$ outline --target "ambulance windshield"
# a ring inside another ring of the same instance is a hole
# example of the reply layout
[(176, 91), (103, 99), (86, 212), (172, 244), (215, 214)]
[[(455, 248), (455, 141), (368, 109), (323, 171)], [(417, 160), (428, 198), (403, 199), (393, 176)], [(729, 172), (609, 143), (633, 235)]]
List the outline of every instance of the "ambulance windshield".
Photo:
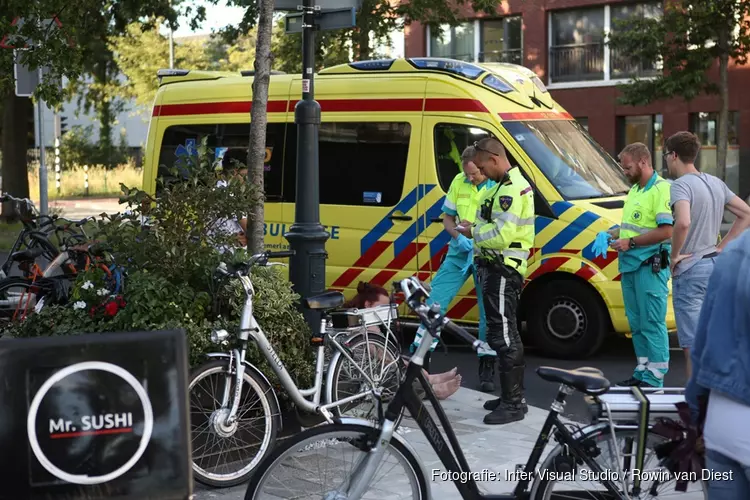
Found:
[(629, 192), (630, 185), (620, 166), (588, 134), (578, 123), (572, 120), (550, 120), (548, 121), (507, 121), (503, 123), (504, 127), (550, 181), (558, 190), (564, 198), (570, 200), (617, 196)]

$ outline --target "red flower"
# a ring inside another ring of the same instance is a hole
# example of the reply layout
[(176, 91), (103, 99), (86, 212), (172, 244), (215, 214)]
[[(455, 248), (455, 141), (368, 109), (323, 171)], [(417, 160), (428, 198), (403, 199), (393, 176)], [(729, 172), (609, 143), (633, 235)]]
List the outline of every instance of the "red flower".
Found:
[(118, 311), (119, 307), (117, 302), (111, 301), (104, 305), (105, 311), (105, 315), (110, 317), (115, 315)]
[(89, 312), (90, 317), (93, 318), (96, 312), (96, 306), (92, 306)]

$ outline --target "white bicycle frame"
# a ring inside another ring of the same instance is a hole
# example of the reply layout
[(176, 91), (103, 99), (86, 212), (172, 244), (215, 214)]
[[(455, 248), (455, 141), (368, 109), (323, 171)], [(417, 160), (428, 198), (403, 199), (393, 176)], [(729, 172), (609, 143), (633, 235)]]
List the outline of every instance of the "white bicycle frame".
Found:
[[(251, 339), (255, 342), (297, 407), (308, 412), (322, 414), (328, 423), (333, 423), (333, 413), (329, 410), (367, 397), (370, 393), (379, 401), (381, 396), (381, 392), (371, 378), (352, 358), (347, 351), (336, 339), (341, 334), (350, 332), (346, 331), (327, 337), (337, 351), (333, 360), (343, 355), (372, 387), (371, 391), (361, 393), (326, 404), (320, 405), (322, 390), (326, 345), (317, 346), (315, 377), (313, 387), (305, 389), (298, 388), (281, 360), (253, 315), (253, 305), (254, 287), (249, 276), (236, 273), (235, 276), (240, 279), (246, 294), (246, 298), (241, 317), (238, 337), (242, 343), (242, 347), (233, 349), (230, 360), (236, 360), (235, 373), (235, 387), (230, 411), (227, 417), (227, 425), (231, 425), (237, 420), (237, 416), (246, 364), (247, 342)], [(226, 407), (229, 403), (231, 380), (227, 379), (222, 400), (222, 407)], [(333, 370), (329, 370), (327, 382), (329, 388), (333, 381)], [(321, 322), (321, 332), (327, 331), (328, 325), (324, 318)], [(270, 262), (267, 266), (286, 265), (282, 263)], [(229, 335), (224, 331), (221, 336), (225, 338)]]

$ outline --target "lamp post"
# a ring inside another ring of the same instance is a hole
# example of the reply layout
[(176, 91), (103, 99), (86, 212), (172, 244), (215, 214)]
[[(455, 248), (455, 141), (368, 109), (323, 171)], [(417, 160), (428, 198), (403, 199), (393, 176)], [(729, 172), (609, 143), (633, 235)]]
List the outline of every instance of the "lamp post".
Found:
[[(295, 221), (285, 236), (295, 254), (290, 260), (289, 275), (297, 293), (303, 297), (308, 297), (325, 291), (325, 262), (327, 255), (325, 244), (328, 238), (328, 233), (320, 222), (319, 197), (319, 161), (318, 138), (321, 110), (319, 104), (314, 98), (315, 40), (315, 0), (304, 0), (302, 40), (303, 61), (302, 76), (302, 100), (298, 101), (295, 107), (295, 121), (298, 133), (297, 148)], [(321, 316), (314, 311), (304, 310), (303, 314), (311, 328), (318, 328)]]

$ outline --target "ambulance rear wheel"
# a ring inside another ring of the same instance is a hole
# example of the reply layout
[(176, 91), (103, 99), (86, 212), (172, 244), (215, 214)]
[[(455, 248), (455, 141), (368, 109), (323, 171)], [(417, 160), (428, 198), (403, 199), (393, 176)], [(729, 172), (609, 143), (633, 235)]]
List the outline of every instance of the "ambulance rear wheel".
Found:
[(529, 298), (532, 304), (527, 304), (527, 320), (528, 332), (534, 345), (541, 350), (544, 355), (555, 358), (576, 359), (589, 357), (599, 350), (608, 331), (606, 310), (593, 289), (585, 284), (574, 281), (549, 281)]

